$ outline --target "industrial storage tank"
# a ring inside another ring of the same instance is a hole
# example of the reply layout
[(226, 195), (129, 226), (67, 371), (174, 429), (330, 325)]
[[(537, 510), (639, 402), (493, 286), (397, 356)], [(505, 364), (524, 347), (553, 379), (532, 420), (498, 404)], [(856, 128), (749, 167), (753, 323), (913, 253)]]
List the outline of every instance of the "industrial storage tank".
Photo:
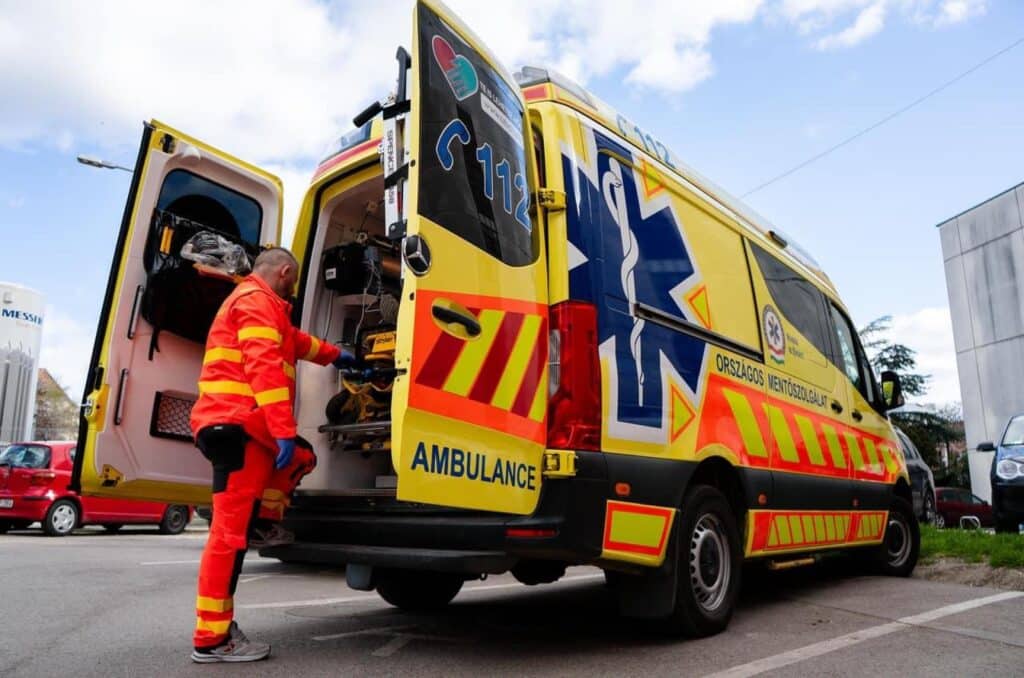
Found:
[(41, 293), (17, 284), (0, 282), (0, 443), (31, 440), (44, 310), (44, 298)]

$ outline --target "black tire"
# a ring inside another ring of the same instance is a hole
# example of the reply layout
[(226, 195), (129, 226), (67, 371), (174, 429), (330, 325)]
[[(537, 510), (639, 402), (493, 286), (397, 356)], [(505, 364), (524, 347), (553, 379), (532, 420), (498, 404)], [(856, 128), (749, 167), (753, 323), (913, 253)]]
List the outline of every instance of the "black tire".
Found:
[(736, 519), (727, 498), (716, 488), (705, 485), (698, 485), (689, 489), (683, 501), (675, 555), (677, 580), (675, 610), (659, 624), (669, 634), (696, 637), (709, 636), (723, 631), (730, 622), (740, 590), (742, 567), (742, 550)]
[(448, 573), (402, 570), (381, 571), (376, 587), (377, 592), (386, 602), (404, 611), (417, 612), (436, 611), (448, 605), (460, 591), (464, 583), (464, 578), (460, 575)]
[(70, 534), (80, 523), (80, 510), (76, 503), (68, 499), (62, 499), (53, 503), (48, 510), (42, 522), (44, 532), (49, 536), (60, 537)]
[(996, 533), (1019, 533), (1019, 520), (1012, 518), (1007, 518), (1000, 516), (996, 516), (994, 525)]
[(904, 499), (896, 497), (891, 504), (887, 526), (882, 544), (870, 550), (869, 559), (873, 569), (879, 574), (885, 576), (906, 577), (911, 574), (917, 563), (920, 550), (920, 529), (912, 508), (911, 504)]
[(159, 525), (159, 530), (161, 534), (168, 535), (174, 535), (179, 534), (184, 531), (189, 521), (189, 514), (187, 506), (173, 505), (167, 508)]
[(122, 528), (124, 524), (116, 523), (109, 523), (101, 525), (106, 532), (113, 534), (119, 532)]

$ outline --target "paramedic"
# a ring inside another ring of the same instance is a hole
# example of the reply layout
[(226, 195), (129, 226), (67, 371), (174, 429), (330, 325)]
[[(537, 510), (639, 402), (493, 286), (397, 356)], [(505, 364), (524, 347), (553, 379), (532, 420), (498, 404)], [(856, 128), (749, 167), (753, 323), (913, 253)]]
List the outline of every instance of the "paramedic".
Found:
[(295, 362), (300, 359), (340, 368), (354, 364), (354, 356), (291, 326), (291, 306), (286, 300), (294, 290), (299, 265), (288, 249), (271, 248), (258, 255), (252, 273), (236, 287), (221, 306), (209, 331), (199, 384), (200, 396), (191, 413), (191, 426), (198, 447), (213, 464), (212, 523), (199, 568), (196, 624), (192, 659), (199, 663), (255, 661), (270, 656), (270, 645), (248, 641), (233, 620), (233, 596), (247, 548), (289, 543), (293, 537), (278, 524), (300, 479), (314, 469), (316, 458), (308, 443), (297, 437), (292, 405), (295, 389)]

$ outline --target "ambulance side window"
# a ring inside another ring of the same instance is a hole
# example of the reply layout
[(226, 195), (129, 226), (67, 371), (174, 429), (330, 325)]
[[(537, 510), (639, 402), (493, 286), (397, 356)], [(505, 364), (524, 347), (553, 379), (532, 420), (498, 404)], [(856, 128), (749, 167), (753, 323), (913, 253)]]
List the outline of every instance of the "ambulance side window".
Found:
[(824, 295), (800, 274), (752, 242), (751, 248), (768, 287), (772, 298), (785, 318), (812, 344), (822, 356), (829, 356), (831, 352), (828, 325)]
[(869, 404), (878, 409), (885, 410), (880, 405), (879, 390), (875, 382), (873, 371), (854, 330), (850, 322), (843, 313), (835, 305), (830, 304), (832, 322), (835, 330), (836, 346), (835, 361)]

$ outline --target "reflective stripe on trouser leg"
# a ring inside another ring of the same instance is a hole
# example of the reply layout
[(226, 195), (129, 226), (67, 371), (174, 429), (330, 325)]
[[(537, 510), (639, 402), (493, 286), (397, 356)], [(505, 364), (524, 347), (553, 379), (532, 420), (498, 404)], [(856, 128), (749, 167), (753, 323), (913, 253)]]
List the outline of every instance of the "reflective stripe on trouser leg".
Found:
[(316, 466), (316, 456), (310, 448), (303, 446), (297, 446), (291, 463), (283, 469), (274, 470), (263, 494), (259, 518), (276, 522), (282, 520), (285, 509), (290, 505), (291, 497), (304, 476), (308, 475)]
[(208, 648), (221, 644), (226, 638), (233, 615), (233, 595), (248, 543), (248, 531), (272, 469), (274, 452), (250, 440), (245, 447), (243, 468), (229, 473), (224, 491), (213, 493), (213, 516), (209, 534), (200, 564), (198, 580), (197, 619), (193, 642), (196, 648)]

